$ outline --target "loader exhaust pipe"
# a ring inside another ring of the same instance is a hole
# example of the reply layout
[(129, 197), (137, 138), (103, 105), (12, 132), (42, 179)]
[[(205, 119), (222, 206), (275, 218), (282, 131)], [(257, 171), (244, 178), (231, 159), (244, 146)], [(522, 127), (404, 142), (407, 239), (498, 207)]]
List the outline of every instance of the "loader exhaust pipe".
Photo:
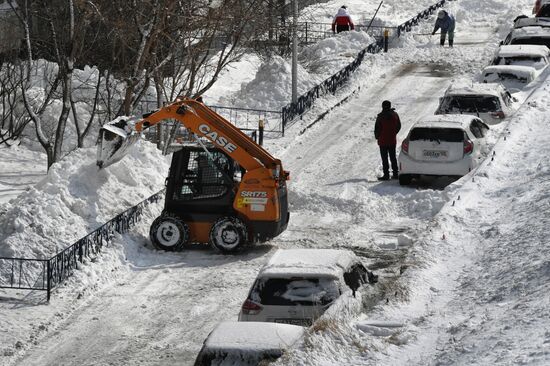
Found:
[(111, 165), (122, 159), (133, 145), (138, 142), (141, 135), (133, 130), (126, 119), (119, 119), (112, 122), (107, 123), (99, 130), (97, 154), (97, 166), (101, 169)]

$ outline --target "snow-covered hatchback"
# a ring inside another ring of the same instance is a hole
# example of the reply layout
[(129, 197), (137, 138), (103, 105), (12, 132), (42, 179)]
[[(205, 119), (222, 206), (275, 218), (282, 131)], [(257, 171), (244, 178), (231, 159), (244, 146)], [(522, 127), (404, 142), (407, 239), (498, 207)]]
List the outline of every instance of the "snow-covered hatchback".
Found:
[(423, 175), (436, 176), (463, 176), (476, 167), (487, 151), (485, 137), (489, 127), (479, 118), (469, 115), (442, 115), (438, 116), (431, 116), (413, 125), (410, 130), (405, 140), (403, 140), (399, 157), (399, 184), (404, 185), (410, 184), (412, 179)]
[(448, 88), (442, 98), (440, 98), (440, 103), (435, 113), (436, 115), (445, 114), (469, 114), (478, 116), (486, 123), (491, 124), (495, 124), (500, 122), (514, 112), (514, 99), (508, 90), (500, 84), (494, 83), (468, 83), (470, 84), (455, 83)]
[(481, 77), (482, 82), (487, 83), (499, 83), (506, 87), (512, 93), (521, 91), (526, 86), (535, 80), (538, 74), (535, 68), (528, 66), (497, 65), (496, 65), (488, 66), (483, 70)]
[(508, 35), (502, 43), (505, 45), (542, 45), (550, 48), (550, 27), (545, 27), (538, 25), (540, 26), (527, 26), (519, 28), (514, 28)]
[(239, 321), (257, 321), (283, 323), (309, 326), (320, 316), (346, 291), (360, 291), (364, 284), (377, 282), (377, 276), (365, 268), (358, 257), (352, 252), (347, 250), (325, 249), (294, 249), (282, 250), (277, 251), (259, 273), (239, 314)]
[(550, 50), (548, 47), (539, 45), (502, 45), (499, 49), (493, 61), (493, 65), (508, 66), (528, 66), (540, 71), (546, 68), (550, 62)]
[(304, 327), (284, 324), (249, 322), (222, 322), (208, 336), (195, 362), (194, 366), (208, 366), (229, 365), (254, 366), (273, 361), (282, 356), (283, 352), (296, 345), (304, 335)]

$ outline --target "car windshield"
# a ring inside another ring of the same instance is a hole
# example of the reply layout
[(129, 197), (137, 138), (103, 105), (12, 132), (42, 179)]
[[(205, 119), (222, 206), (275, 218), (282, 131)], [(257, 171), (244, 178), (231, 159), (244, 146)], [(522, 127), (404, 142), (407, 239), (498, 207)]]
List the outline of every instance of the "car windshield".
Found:
[(264, 305), (277, 305), (281, 306), (290, 305), (304, 305), (308, 306), (317, 305), (327, 305), (333, 302), (340, 294), (337, 281), (331, 278), (267, 278), (267, 279), (258, 279), (251, 294), (251, 300)]
[(522, 83), (527, 83), (531, 81), (527, 79), (527, 78), (513, 73), (507, 72), (488, 72), (484, 74), (484, 80), (487, 82), (492, 83), (502, 81), (514, 81)]
[(485, 113), (501, 111), (501, 106), (498, 97), (494, 96), (466, 95), (464, 96), (450, 96), (444, 97), (441, 103), (441, 109), (446, 113)]
[(516, 38), (511, 40), (510, 44), (515, 45), (542, 45), (546, 46), (550, 49), (550, 37), (542, 37), (532, 36), (534, 37)]
[(503, 65), (524, 66), (530, 66), (538, 69), (543, 68), (546, 64), (545, 59), (539, 56), (511, 56), (507, 57), (498, 57), (493, 64), (498, 65)]
[(422, 127), (418, 127), (412, 129), (409, 136), (409, 141), (429, 141), (462, 142), (464, 141), (464, 134), (463, 130), (455, 128), (444, 128)]

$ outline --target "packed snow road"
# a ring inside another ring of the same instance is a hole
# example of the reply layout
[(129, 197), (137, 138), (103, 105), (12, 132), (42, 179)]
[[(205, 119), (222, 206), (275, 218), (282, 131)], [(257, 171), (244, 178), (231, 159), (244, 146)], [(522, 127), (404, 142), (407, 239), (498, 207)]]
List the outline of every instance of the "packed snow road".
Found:
[[(290, 195), (292, 217), (288, 230), (269, 245), (260, 246), (234, 257), (218, 255), (205, 248), (193, 248), (185, 252), (173, 254), (153, 251), (147, 239), (148, 225), (154, 217), (150, 216), (139, 230), (126, 241), (121, 250), (127, 265), (117, 269), (115, 280), (93, 295), (83, 294), (74, 309), (66, 309), (57, 316), (64, 319), (54, 324), (46, 335), (33, 341), (34, 345), (15, 363), (22, 365), (117, 365), (128, 364), (157, 365), (190, 364), (198, 352), (204, 339), (219, 321), (236, 319), (241, 305), (258, 270), (276, 247), (349, 247), (369, 258), (366, 263), (379, 270), (382, 287), (398, 276), (405, 247), (398, 247), (396, 235), (402, 233), (411, 235), (425, 227), (448, 199), (446, 191), (403, 188), (395, 181), (380, 183), (374, 180), (379, 172), (380, 158), (373, 134), (374, 120), (383, 100), (390, 99), (401, 116), (403, 125), (400, 140), (418, 117), (435, 110), (438, 98), (451, 81), (454, 70), (447, 64), (426, 60), (392, 67), (371, 87), (364, 87), (351, 101), (335, 111), (294, 140), (281, 157), (292, 176)], [(440, 52), (452, 52), (444, 48)]]

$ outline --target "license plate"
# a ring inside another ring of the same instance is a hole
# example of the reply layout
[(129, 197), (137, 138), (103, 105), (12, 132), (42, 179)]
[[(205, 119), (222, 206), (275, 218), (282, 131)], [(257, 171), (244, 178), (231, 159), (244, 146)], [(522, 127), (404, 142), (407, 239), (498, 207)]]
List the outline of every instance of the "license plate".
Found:
[(304, 326), (311, 325), (312, 321), (307, 319), (275, 319), (275, 322), (278, 323), (290, 324), (295, 325), (299, 325)]
[(424, 150), (423, 152), (423, 156), (429, 158), (446, 158), (447, 156), (447, 151), (437, 150)]

